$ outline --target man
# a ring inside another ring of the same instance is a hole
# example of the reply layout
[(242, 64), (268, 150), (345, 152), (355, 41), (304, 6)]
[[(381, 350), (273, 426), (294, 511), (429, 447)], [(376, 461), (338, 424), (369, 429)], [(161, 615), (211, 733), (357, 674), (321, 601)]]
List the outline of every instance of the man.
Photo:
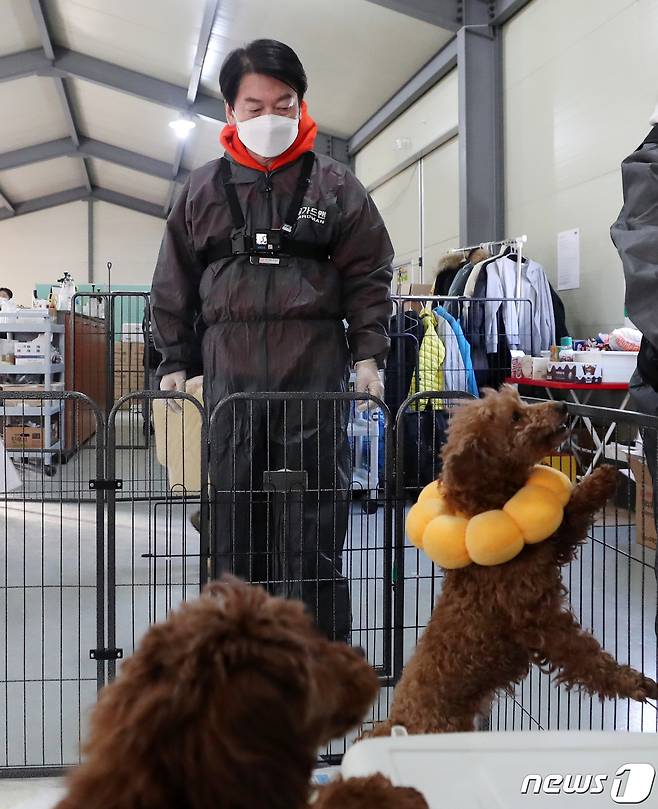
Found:
[[(658, 417), (658, 106), (651, 120), (652, 130), (640, 146), (622, 164), (624, 204), (619, 217), (612, 227), (611, 235), (622, 259), (626, 283), (626, 309), (631, 320), (643, 334), (636, 371), (630, 382), (632, 400), (637, 411)], [(653, 431), (646, 431), (642, 441), (654, 488), (654, 516), (658, 527), (658, 480), (656, 473), (658, 438)], [(656, 559), (656, 572), (658, 577), (658, 553)], [(658, 615), (655, 628), (658, 634)]]
[[(192, 172), (169, 217), (152, 286), (152, 314), (156, 347), (162, 354), (162, 390), (184, 390), (185, 380), (204, 368), (204, 402), (210, 414), (226, 395), (243, 392), (345, 392), (350, 361), (356, 366), (357, 390), (382, 398), (380, 372), (389, 347), (390, 291), (393, 251), (385, 226), (371, 198), (346, 165), (312, 151), (317, 130), (304, 101), (308, 81), (297, 55), (285, 43), (260, 39), (230, 54), (221, 68), (220, 82), (228, 123), (220, 137), (226, 156)], [(348, 585), (342, 574), (341, 557), (347, 528), (351, 454), (347, 438), (347, 407), (333, 402), (289, 402), (257, 400), (220, 409), (212, 434), (211, 477), (219, 493), (215, 527), (216, 572), (227, 569), (251, 581), (267, 581), (279, 593), (302, 598), (328, 636), (347, 640), (351, 625)], [(295, 494), (264, 494), (264, 473), (283, 469), (296, 470)], [(201, 352), (195, 338), (195, 317), (201, 312), (205, 329)]]

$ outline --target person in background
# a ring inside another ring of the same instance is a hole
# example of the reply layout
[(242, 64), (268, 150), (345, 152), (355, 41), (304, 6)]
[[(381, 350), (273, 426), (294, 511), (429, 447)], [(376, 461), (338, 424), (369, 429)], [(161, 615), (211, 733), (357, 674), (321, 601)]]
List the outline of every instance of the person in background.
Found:
[[(298, 56), (286, 43), (263, 39), (231, 52), (220, 70), (220, 86), (228, 122), (220, 137), (226, 155), (192, 172), (169, 215), (153, 281), (151, 299), (155, 345), (163, 357), (159, 370), (162, 390), (184, 390), (186, 381), (203, 367), (205, 404), (209, 415), (227, 395), (243, 392), (345, 392), (351, 363), (355, 366), (357, 391), (383, 398), (380, 372), (388, 351), (393, 249), (380, 214), (366, 190), (346, 165), (313, 150), (317, 127), (306, 108), (307, 77)], [(347, 434), (348, 408), (342, 403), (250, 400), (221, 409), (213, 422), (211, 466), (218, 492), (213, 547), (217, 573), (229, 571), (249, 581), (262, 581), (279, 594), (303, 599), (322, 630), (332, 638), (348, 640), (351, 630), (350, 588), (342, 573), (342, 553), (348, 525), (351, 454)], [(264, 474), (285, 468), (300, 477), (296, 498), (264, 493)], [(194, 325), (200, 312), (206, 326), (200, 350)]]
[(0, 287), (0, 300), (9, 300), (13, 299), (13, 294), (12, 290), (8, 288)]
[[(638, 356), (637, 369), (630, 383), (631, 399), (637, 411), (658, 417), (658, 105), (650, 121), (653, 127), (643, 142), (622, 164), (622, 173), (624, 204), (618, 219), (611, 227), (611, 236), (622, 260), (626, 284), (626, 309), (629, 317), (642, 334), (642, 342)], [(648, 467), (653, 481), (654, 503), (654, 517), (658, 528), (657, 436), (648, 429), (643, 436), (643, 445)], [(658, 578), (658, 554), (656, 554), (656, 574)], [(655, 621), (658, 634), (658, 614)]]

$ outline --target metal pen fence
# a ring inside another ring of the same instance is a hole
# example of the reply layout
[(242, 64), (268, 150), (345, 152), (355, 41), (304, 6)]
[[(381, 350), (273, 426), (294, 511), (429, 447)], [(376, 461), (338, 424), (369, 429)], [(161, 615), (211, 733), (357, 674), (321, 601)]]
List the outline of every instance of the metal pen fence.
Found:
[[(45, 437), (37, 430), (24, 429), (20, 440), (8, 436), (5, 428), (6, 448), (1, 457), (0, 512), (0, 773), (5, 776), (55, 772), (77, 761), (87, 715), (107, 677), (103, 656), (106, 632), (105, 545), (105, 515), (102, 487), (106, 457), (102, 414), (92, 401), (78, 392), (0, 393), (1, 419), (42, 420), (50, 405), (61, 404), (73, 419), (83, 418), (95, 424), (96, 445), (57, 467), (54, 477), (45, 474), (43, 461)], [(64, 435), (62, 455), (70, 448)]]
[[(644, 456), (657, 446), (657, 419), (639, 414), (568, 403), (571, 428), (569, 440), (547, 461), (577, 479), (589, 471), (593, 459), (615, 465), (618, 470), (618, 492), (616, 498), (596, 519), (576, 559), (564, 569), (563, 580), (569, 592), (569, 605), (579, 620), (619, 662), (631, 665), (655, 679), (658, 672), (658, 658), (655, 627), (657, 605), (654, 496), (656, 490)], [(423, 469), (425, 455), (438, 459), (455, 402), (450, 393), (419, 394), (404, 404), (396, 416), (396, 464), (395, 567), (397, 575), (395, 665), (396, 675), (407, 662), (428, 622), (441, 589), (443, 574), (423, 554), (404, 540), (404, 518), (425, 479)], [(602, 702), (579, 691), (571, 692), (554, 684), (556, 678), (533, 667), (528, 678), (510, 693), (499, 695), (484, 726), (497, 730), (584, 729), (658, 731), (658, 712), (655, 704), (620, 700)], [(419, 413), (413, 410), (414, 399), (442, 400), (442, 422), (435, 416), (424, 434), (420, 451), (416, 437)], [(437, 460), (432, 471), (441, 473)]]
[[(4, 724), (4, 757), (0, 735), (0, 776), (45, 774), (76, 762), (86, 717), (99, 686), (112, 676), (152, 622), (162, 620), (179, 602), (195, 597), (206, 579), (231, 568), (277, 593), (302, 597), (329, 634), (340, 636), (346, 625), (351, 643), (362, 646), (381, 677), (382, 691), (368, 724), (386, 717), (393, 687), (428, 620), (441, 586), (441, 572), (404, 540), (404, 516), (422, 487), (440, 472), (439, 455), (456, 401), (469, 393), (444, 391), (415, 393), (393, 417), (385, 405), (361, 415), (354, 407), (364, 394), (240, 394), (224, 400), (209, 417), (197, 394), (129, 393), (105, 413), (83, 394), (3, 394), (3, 414), (27, 401), (59, 399), (93, 422), (93, 434), (84, 445), (63, 442), (64, 462), (49, 479), (35, 461), (45, 452), (37, 447), (14, 454), (20, 487), (4, 493), (0, 547), (0, 620), (4, 620), (4, 648), (0, 653), (0, 711)], [(572, 441), (554, 461), (574, 475), (583, 474), (596, 455), (619, 468), (620, 495), (590, 531), (590, 540), (564, 574), (575, 612), (612, 654), (656, 676), (654, 551), (647, 545), (655, 531), (649, 495), (654, 493), (643, 456), (656, 446), (656, 420), (629, 413), (571, 405)], [(657, 730), (655, 706), (620, 702), (604, 704), (555, 688), (548, 676), (534, 670), (525, 683), (493, 706), (489, 724), (496, 729), (576, 727)], [(351, 739), (331, 744), (328, 755), (339, 756)], [(143, 418), (154, 424), (154, 437), (144, 441)]]

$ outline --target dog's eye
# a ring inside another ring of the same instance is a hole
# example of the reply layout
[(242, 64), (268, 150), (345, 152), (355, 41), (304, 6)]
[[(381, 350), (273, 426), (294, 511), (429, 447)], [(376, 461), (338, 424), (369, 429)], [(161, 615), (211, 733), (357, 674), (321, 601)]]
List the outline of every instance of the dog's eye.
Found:
[(518, 411), (514, 411), (512, 414), (512, 418), (513, 422), (518, 422), (522, 419), (522, 414)]

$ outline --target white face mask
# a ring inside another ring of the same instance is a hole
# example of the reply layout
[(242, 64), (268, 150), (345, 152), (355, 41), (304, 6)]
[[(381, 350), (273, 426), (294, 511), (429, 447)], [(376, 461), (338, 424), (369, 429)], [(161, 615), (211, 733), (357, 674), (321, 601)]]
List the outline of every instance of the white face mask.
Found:
[(278, 156), (285, 152), (294, 142), (299, 132), (299, 118), (292, 119), (284, 116), (268, 114), (240, 122), (236, 119), (238, 135), (243, 144), (252, 152), (264, 158), (270, 158)]

